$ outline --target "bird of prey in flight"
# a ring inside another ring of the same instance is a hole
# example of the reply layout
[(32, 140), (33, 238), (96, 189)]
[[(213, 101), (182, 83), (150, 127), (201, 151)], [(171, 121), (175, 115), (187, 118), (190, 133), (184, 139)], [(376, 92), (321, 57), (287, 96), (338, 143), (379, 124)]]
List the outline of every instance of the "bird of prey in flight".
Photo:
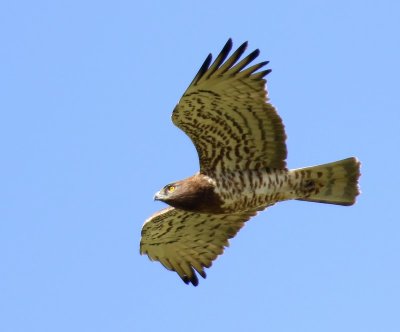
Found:
[(258, 49), (240, 59), (248, 46), (245, 42), (229, 56), (233, 42), (229, 39), (213, 63), (211, 53), (206, 59), (172, 113), (172, 122), (189, 136), (198, 152), (200, 171), (188, 178), (168, 184), (155, 194), (155, 198), (171, 206), (156, 213), (144, 222), (141, 235), (140, 252), (159, 262), (169, 270), (175, 271), (186, 284), (198, 285), (197, 273), (205, 279), (205, 268), (209, 268), (218, 255), (222, 254), (230, 238), (234, 237), (247, 220), (266, 208), (278, 202), (291, 199), (341, 205), (353, 205), (359, 192), (358, 185), (360, 162), (353, 157), (325, 164), (297, 169), (288, 169), (286, 165), (287, 150), (285, 142), (286, 136), (283, 123), (275, 108), (268, 100), (265, 77), (272, 70), (263, 68), (269, 62), (252, 63), (259, 55)]

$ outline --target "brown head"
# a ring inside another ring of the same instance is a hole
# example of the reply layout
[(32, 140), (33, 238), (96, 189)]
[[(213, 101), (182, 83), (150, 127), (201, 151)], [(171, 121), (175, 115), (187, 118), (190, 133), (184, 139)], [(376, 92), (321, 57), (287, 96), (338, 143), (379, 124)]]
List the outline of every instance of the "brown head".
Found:
[(207, 213), (222, 213), (221, 206), (222, 202), (218, 195), (215, 194), (214, 189), (214, 184), (207, 179), (204, 175), (198, 174), (186, 179), (168, 184), (165, 187), (155, 194), (154, 199), (165, 202), (171, 206), (187, 211)]

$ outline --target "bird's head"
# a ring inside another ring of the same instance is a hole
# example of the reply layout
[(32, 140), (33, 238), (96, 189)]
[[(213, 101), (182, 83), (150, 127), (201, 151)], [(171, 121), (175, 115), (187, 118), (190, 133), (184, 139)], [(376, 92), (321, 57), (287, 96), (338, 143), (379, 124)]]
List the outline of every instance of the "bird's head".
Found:
[(173, 201), (182, 195), (182, 185), (178, 182), (174, 182), (176, 183), (171, 183), (165, 186), (159, 191), (155, 194), (154, 199), (155, 200), (163, 201), (164, 202), (168, 204), (169, 203)]
[(188, 211), (199, 212), (217, 211), (221, 204), (219, 197), (214, 192), (214, 186), (204, 175), (198, 174), (189, 178), (168, 184), (155, 194), (154, 199), (160, 201), (164, 202), (171, 206)]

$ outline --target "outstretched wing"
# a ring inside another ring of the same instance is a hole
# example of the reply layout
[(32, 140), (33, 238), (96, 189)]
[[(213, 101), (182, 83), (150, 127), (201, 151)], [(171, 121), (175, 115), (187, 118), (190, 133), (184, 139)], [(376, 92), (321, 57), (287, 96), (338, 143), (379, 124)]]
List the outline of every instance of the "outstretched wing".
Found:
[(160, 261), (168, 270), (176, 271), (183, 281), (187, 284), (191, 283), (196, 287), (198, 284), (198, 279), (195, 271), (204, 278), (206, 278), (204, 267), (209, 268), (218, 255), (222, 254), (225, 247), (229, 245), (228, 239), (234, 237), (247, 220), (256, 214), (256, 212), (245, 212), (236, 214), (224, 215), (203, 214), (184, 211), (170, 207), (160, 211), (145, 221), (142, 231), (142, 237), (140, 245), (140, 254), (147, 254), (150, 259)]
[(271, 70), (257, 71), (269, 62), (262, 62), (246, 68), (259, 54), (259, 49), (255, 50), (242, 60), (238, 61), (247, 46), (247, 42), (243, 44), (225, 61), (232, 47), (232, 42), (230, 38), (215, 61), (210, 65), (212, 57), (210, 53), (192, 82), (174, 110), (172, 116), (172, 122), (190, 137), (198, 152), (200, 164), (200, 172), (204, 174), (211, 174), (217, 171), (230, 171), (250, 169), (270, 168), (285, 169), (286, 165), (285, 161), (287, 154), (285, 142), (286, 137), (282, 121), (273, 106), (267, 102), (266, 82), (264, 78)]

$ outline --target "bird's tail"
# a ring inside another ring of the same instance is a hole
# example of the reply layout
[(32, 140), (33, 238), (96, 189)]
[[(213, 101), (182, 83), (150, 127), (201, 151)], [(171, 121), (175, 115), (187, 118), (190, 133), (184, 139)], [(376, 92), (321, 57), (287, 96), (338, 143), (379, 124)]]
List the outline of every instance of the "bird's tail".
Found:
[(360, 163), (356, 158), (352, 157), (346, 159), (326, 164), (314, 166), (293, 170), (291, 172), (293, 176), (293, 180), (298, 200), (343, 205), (351, 205), (355, 203), (356, 197), (359, 194), (358, 179), (360, 175)]

